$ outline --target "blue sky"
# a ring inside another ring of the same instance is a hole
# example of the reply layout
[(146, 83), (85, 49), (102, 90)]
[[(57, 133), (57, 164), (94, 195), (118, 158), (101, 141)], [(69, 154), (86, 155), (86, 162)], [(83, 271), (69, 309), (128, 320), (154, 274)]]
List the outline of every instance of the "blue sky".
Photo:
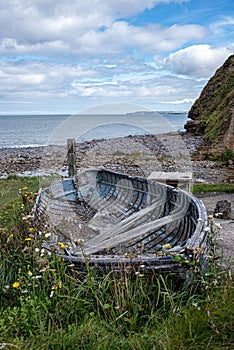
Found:
[(208, 80), (214, 73), (234, 51), (234, 0), (226, 0), (112, 0), (1, 0), (0, 7), (0, 114), (16, 114), (65, 113), (72, 114), (100, 104), (121, 103), (137, 104), (153, 110), (188, 110), (198, 96)]

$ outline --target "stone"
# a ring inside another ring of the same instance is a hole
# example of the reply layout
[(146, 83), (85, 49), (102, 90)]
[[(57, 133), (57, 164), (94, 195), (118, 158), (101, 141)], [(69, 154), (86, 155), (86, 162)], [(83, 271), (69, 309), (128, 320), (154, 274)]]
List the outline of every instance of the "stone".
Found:
[(222, 219), (231, 219), (231, 202), (230, 202), (226, 200), (220, 200), (222, 201), (218, 201), (214, 210), (214, 216), (216, 216)]

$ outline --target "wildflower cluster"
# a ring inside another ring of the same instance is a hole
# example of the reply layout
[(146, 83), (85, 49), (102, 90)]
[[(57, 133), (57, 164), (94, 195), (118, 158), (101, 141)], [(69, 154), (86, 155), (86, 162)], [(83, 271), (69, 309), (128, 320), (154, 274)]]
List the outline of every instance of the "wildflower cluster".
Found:
[[(46, 226), (43, 232), (34, 227), (33, 222), (33, 207), (37, 193), (30, 191), (26, 186), (19, 189), (18, 194), (18, 199), (10, 207), (9, 211), (13, 220), (14, 225), (8, 225), (8, 227), (1, 227), (2, 222), (0, 222), (0, 237), (5, 260), (3, 263), (7, 272), (2, 271), (4, 277), (0, 284), (0, 289), (2, 289), (4, 300), (8, 303), (15, 303), (25, 295), (29, 295), (32, 291), (40, 293), (42, 290), (51, 298), (57, 290), (62, 288), (62, 284), (56, 273), (56, 269), (52, 266), (53, 262), (51, 258), (51, 253), (43, 247), (42, 242), (50, 238), (51, 233)], [(47, 282), (45, 287), (45, 280)]]

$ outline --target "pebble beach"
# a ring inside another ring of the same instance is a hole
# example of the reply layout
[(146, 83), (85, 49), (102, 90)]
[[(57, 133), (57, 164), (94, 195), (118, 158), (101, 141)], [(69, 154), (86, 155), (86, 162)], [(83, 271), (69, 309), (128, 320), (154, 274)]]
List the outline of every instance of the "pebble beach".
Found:
[[(175, 140), (173, 135), (165, 140), (165, 135), (160, 139), (159, 135), (130, 136), (108, 140), (104, 139), (88, 141), (76, 145), (77, 163), (77, 168), (98, 167), (103, 166), (112, 170), (122, 172), (128, 172), (132, 175), (147, 176), (153, 171), (161, 170), (164, 171), (191, 171), (193, 174), (193, 182), (198, 183), (233, 183), (234, 179), (234, 169), (233, 165), (228, 167), (217, 162), (205, 160), (197, 160), (191, 158), (201, 142), (199, 138), (193, 137), (185, 138), (182, 145), (178, 146), (178, 139)], [(50, 169), (52, 173), (67, 173), (66, 145), (51, 145), (49, 146), (10, 148), (0, 148), (0, 177), (3, 178), (10, 175), (31, 176), (43, 173), (45, 167)], [(182, 155), (182, 165), (176, 154), (172, 154), (176, 143), (178, 147), (182, 148), (186, 145), (186, 154), (189, 158), (188, 162)]]

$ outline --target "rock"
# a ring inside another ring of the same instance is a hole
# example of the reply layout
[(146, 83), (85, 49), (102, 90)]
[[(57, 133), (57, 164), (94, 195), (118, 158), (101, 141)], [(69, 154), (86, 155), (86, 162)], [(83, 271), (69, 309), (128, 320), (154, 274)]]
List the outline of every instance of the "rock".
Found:
[(214, 216), (218, 216), (219, 218), (226, 219), (231, 219), (231, 202), (230, 202), (226, 200), (221, 200), (219, 201), (218, 201), (214, 210)]

